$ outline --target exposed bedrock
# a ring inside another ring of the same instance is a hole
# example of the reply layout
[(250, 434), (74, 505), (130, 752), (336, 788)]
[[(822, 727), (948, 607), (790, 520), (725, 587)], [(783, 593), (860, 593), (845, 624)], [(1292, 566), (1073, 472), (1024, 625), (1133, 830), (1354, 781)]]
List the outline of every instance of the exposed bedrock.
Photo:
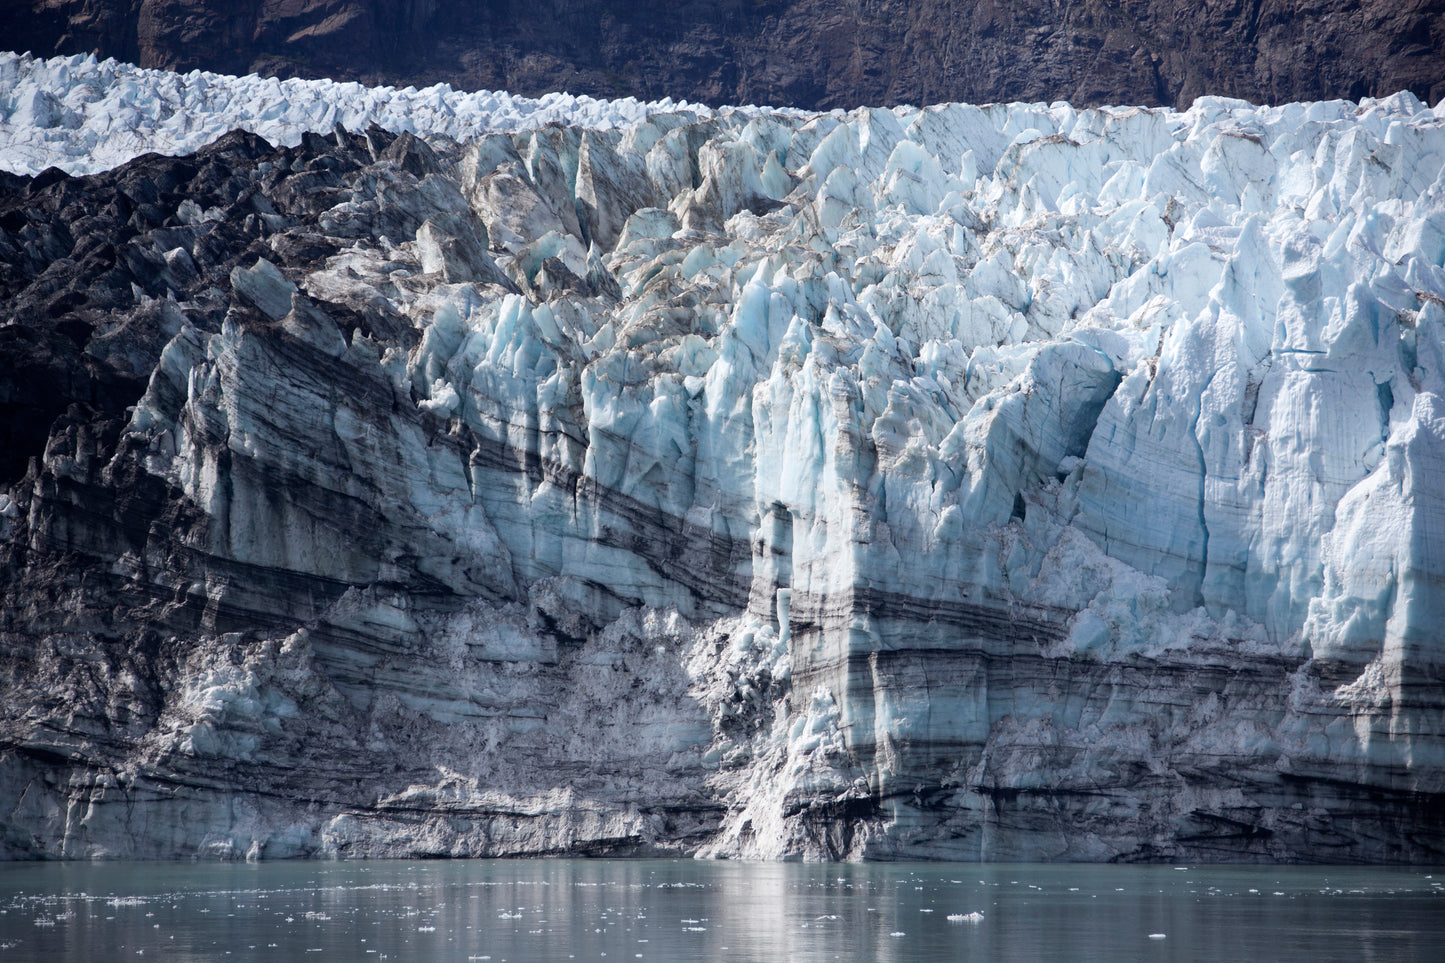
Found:
[(619, 132), (553, 126), (466, 142), (339, 130), (282, 149), (238, 133), (186, 158), (143, 157), (106, 174), (13, 179), (0, 197), (0, 425), (0, 846), (7, 857), (351, 856), (663, 853), (745, 857), (1439, 861), (1445, 848), (1445, 530), (1445, 130), (1436, 114), (1406, 95), (1361, 108), (1338, 102), (1265, 111), (1209, 99), (1187, 112), (948, 107), (817, 116), (661, 115)]
[(554, 89), (605, 97), (682, 98), (716, 105), (754, 103), (824, 109), (905, 103), (1030, 101), (1188, 106), (1200, 94), (1236, 96), (1264, 103), (1387, 95), (1406, 88), (1433, 104), (1445, 93), (1445, 3), (1440, 0), (1375, 0), (1346, 4), (1293, 0), (1073, 0), (999, 0), (987, 3), (939, 0), (730, 0), (665, 4), (619, 0), (473, 3), (464, 0), (257, 0), (14, 0), (0, 16), (9, 47), (42, 55), (96, 53), (154, 68), (348, 79), (419, 86), (440, 83), (534, 95)]

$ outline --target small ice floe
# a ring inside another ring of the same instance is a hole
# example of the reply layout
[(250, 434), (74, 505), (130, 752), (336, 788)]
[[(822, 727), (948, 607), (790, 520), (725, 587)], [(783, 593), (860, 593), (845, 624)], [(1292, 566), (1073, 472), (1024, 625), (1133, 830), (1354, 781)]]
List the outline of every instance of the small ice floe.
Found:
[(1162, 933), (1152, 933), (1147, 935), (1150, 940), (1162, 940), (1166, 939), (1166, 934)]
[(970, 923), (974, 924), (981, 923), (984, 919), (984, 914), (980, 911), (975, 911), (967, 914), (950, 914), (946, 917), (947, 921), (957, 923)]

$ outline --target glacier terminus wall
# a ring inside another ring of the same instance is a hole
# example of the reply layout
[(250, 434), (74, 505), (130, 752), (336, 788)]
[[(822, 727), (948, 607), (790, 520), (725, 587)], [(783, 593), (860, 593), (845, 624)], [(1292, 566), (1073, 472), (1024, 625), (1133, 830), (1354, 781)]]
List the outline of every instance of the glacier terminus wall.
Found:
[[(590, 102), (587, 115), (489, 123), (451, 93), (135, 71), (115, 63), (5, 57), (0, 73), (0, 376), (0, 853), (7, 857), (327, 857), (665, 854), (747, 858), (1438, 862), (1445, 854), (1445, 113), (1410, 96), (1266, 107), (1206, 96), (1187, 111), (1030, 104), (792, 112)], [(84, 166), (121, 142), (127, 155)]]

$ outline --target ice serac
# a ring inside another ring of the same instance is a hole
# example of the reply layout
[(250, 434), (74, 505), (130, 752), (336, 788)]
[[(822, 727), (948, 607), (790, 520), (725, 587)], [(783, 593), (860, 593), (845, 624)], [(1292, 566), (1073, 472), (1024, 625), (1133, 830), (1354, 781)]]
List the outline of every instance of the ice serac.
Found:
[[(960, 105), (825, 114), (657, 112), (630, 123), (473, 132), (301, 129), (281, 147), (240, 131), (182, 158), (148, 154), (107, 172), (10, 179), (0, 200), (1, 420), (0, 843), (6, 856), (446, 856), (589, 853), (831, 858), (1440, 861), (1445, 839), (1445, 116), (1402, 96), (1264, 109), (1208, 98), (1187, 111)], [(327, 88), (340, 115), (370, 95)], [(57, 124), (31, 97), (27, 124)]]

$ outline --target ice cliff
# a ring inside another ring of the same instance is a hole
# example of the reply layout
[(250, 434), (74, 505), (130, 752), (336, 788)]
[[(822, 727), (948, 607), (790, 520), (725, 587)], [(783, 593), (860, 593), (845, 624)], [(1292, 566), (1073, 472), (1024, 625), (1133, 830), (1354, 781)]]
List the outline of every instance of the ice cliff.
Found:
[[(1440, 861), (1445, 840), (1445, 118), (1410, 96), (1265, 108), (1205, 97), (1187, 112), (1027, 104), (799, 113), (605, 108), (578, 124), (450, 126), (456, 113), (384, 115), (373, 90), (240, 79), (202, 111), (152, 109), (191, 79), (79, 61), (0, 61), (0, 144), (0, 161), (22, 175), (85, 155), (85, 132), (106, 121), (136, 154), (212, 122), (253, 128), (175, 158), (149, 154), (81, 178), (55, 170), (0, 182), (0, 580), (0, 845), (7, 856), (348, 856), (672, 853), (741, 857)], [(121, 83), (132, 113), (85, 110)], [(258, 108), (291, 132), (257, 128)]]

